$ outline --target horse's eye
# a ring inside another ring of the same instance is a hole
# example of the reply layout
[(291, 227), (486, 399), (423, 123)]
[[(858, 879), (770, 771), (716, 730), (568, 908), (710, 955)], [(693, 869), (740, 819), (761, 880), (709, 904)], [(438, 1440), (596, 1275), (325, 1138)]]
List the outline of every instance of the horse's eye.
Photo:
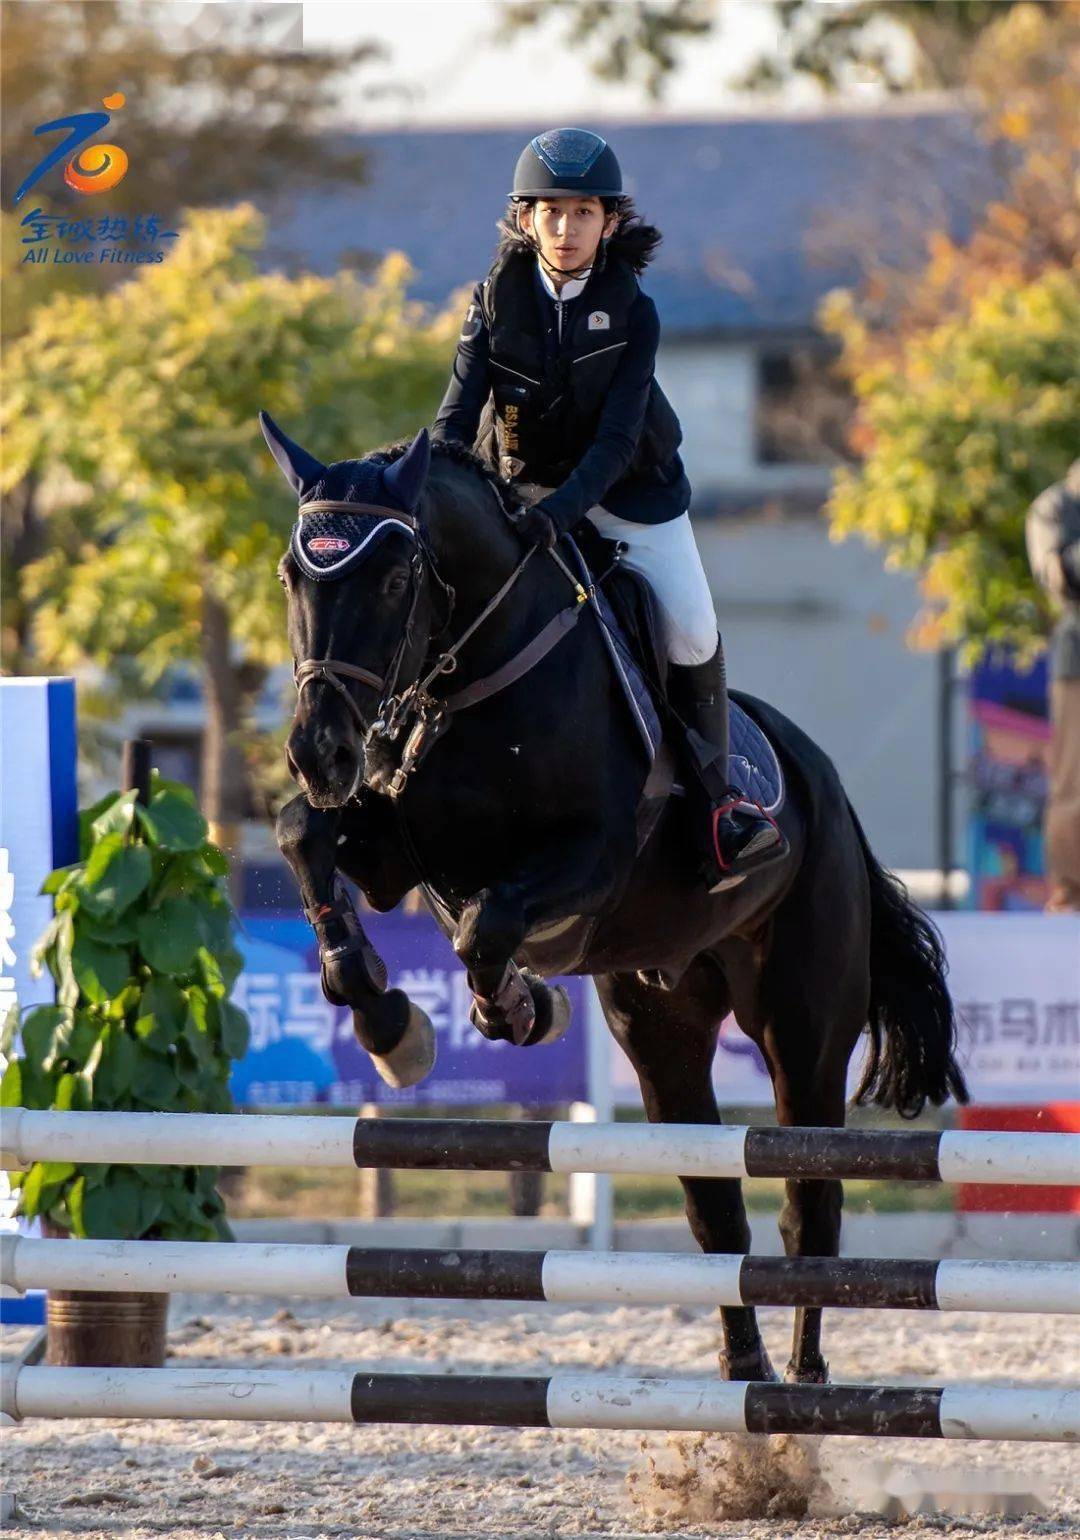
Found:
[(405, 592), (408, 582), (407, 574), (403, 572), (393, 572), (387, 577), (385, 585), (385, 591), (389, 596), (398, 597)]

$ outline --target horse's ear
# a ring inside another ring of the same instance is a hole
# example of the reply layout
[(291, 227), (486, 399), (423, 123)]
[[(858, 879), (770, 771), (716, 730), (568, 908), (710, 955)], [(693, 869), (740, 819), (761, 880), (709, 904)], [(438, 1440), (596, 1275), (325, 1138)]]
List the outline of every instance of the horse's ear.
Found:
[(409, 448), (400, 458), (385, 466), (382, 472), (383, 488), (408, 511), (414, 512), (419, 503), (430, 467), (431, 447), (428, 429), (423, 427), (416, 436)]
[(259, 420), (265, 440), (272, 454), (293, 490), (301, 496), (322, 477), (325, 471), (325, 466), (288, 437), (265, 411), (259, 411)]

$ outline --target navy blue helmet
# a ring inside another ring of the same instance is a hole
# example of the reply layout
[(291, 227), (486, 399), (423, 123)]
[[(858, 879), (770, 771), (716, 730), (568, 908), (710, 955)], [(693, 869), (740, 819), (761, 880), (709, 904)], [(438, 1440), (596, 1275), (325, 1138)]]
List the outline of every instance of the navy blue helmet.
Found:
[(616, 197), (622, 194), (621, 170), (614, 153), (604, 139), (586, 129), (562, 128), (547, 131), (533, 138), (518, 158), (511, 197), (589, 196)]

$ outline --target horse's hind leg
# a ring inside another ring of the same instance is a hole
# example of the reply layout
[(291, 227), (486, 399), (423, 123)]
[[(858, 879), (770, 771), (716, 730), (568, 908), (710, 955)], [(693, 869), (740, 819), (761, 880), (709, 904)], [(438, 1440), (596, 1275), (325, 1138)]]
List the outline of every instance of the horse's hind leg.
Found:
[[(635, 973), (599, 976), (595, 981), (611, 1031), (632, 1062), (639, 1080), (649, 1121), (718, 1124), (721, 1120), (710, 1076), (719, 1026), (728, 1009), (727, 988), (717, 965), (702, 956), (693, 963), (675, 989), (669, 992), (643, 983)], [(738, 1179), (683, 1178), (687, 1215), (693, 1235), (704, 1252), (745, 1254), (749, 1250), (750, 1232)], [(730, 1380), (769, 1380), (775, 1378), (752, 1307), (721, 1307), (725, 1347), (720, 1356), (721, 1372)]]
[[(848, 888), (838, 909), (838, 898), (818, 893), (812, 900), (792, 894), (779, 911), (761, 985), (762, 1031), (758, 1038), (772, 1077), (778, 1121), (782, 1126), (844, 1126), (847, 1065), (866, 1022), (869, 998), (868, 929), (856, 888)], [(840, 1180), (791, 1180), (785, 1182), (786, 1200), (779, 1220), (787, 1256), (833, 1257), (839, 1254), (843, 1192)], [(822, 1310), (818, 1307), (796, 1308), (792, 1355), (784, 1377), (794, 1382), (825, 1383), (829, 1370), (821, 1351)], [(844, 925), (834, 923), (838, 912), (846, 914)]]

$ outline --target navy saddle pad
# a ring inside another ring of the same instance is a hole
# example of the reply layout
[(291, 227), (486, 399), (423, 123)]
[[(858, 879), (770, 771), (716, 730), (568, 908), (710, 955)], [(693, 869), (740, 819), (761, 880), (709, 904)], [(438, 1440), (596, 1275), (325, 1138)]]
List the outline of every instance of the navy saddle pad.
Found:
[[(766, 812), (775, 813), (783, 803), (784, 793), (783, 773), (773, 747), (760, 727), (733, 699), (729, 704), (730, 744), (729, 760), (731, 781), (751, 801), (758, 803)], [(649, 764), (656, 758), (663, 736), (662, 724), (651, 692), (624, 631), (606, 595), (597, 585), (593, 591), (590, 602), (596, 614), (615, 673), (641, 737)], [(592, 581), (590, 569), (576, 544), (569, 538), (576, 564), (586, 584)]]

